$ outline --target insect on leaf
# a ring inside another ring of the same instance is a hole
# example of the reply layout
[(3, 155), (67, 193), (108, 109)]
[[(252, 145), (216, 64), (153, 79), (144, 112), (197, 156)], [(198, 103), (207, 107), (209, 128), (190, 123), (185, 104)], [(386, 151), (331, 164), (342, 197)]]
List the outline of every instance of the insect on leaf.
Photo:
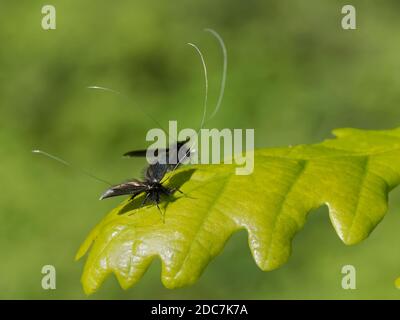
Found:
[(247, 176), (235, 175), (235, 165), (207, 165), (185, 166), (173, 173), (167, 184), (173, 187), (178, 186), (185, 194), (176, 194), (162, 203), (165, 211), (165, 224), (156, 207), (152, 205), (140, 207), (142, 196), (132, 201), (127, 200), (108, 214), (92, 231), (77, 253), (77, 260), (89, 251), (82, 277), (84, 291), (89, 294), (97, 290), (108, 274), (114, 273), (123, 288), (127, 288), (139, 281), (154, 258), (160, 258), (162, 263), (161, 280), (166, 287), (173, 288), (189, 285), (195, 282), (209, 262), (222, 251), (225, 244), (233, 233), (241, 229), (247, 230), (249, 247), (256, 263), (263, 270), (268, 271), (279, 267), (287, 261), (290, 254), (292, 239), (305, 223), (309, 211), (327, 204), (331, 222), (341, 240), (348, 245), (355, 244), (365, 239), (383, 217), (387, 209), (387, 195), (400, 181), (400, 129), (382, 131), (368, 131), (353, 129), (338, 129), (333, 132), (337, 138), (324, 141), (319, 144), (254, 150), (254, 173)]

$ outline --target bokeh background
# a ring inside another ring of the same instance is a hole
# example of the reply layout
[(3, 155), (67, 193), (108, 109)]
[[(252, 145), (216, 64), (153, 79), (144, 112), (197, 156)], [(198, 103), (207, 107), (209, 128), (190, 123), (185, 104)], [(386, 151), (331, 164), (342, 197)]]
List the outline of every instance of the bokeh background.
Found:
[[(357, 31), (346, 31), (341, 28), (341, 7), (349, 1), (292, 0), (284, 1), (272, 0), (132, 1), (9, 1), (1, 0), (0, 8), (0, 298), (39, 299), (180, 299), (195, 298), (219, 299), (400, 298), (400, 290), (393, 285), (400, 272), (399, 230), (400, 226), (400, 192), (395, 190), (390, 194), (390, 209), (385, 218), (367, 240), (358, 245), (349, 247), (341, 243), (330, 224), (326, 207), (312, 212), (304, 229), (294, 240), (292, 256), (287, 264), (274, 272), (261, 272), (249, 253), (245, 231), (234, 235), (221, 255), (211, 262), (199, 281), (191, 287), (173, 290), (164, 289), (160, 281), (160, 262), (155, 262), (138, 285), (126, 291), (121, 290), (114, 277), (110, 277), (96, 294), (86, 298), (81, 288), (80, 277), (84, 261), (74, 262), (74, 255), (91, 228), (121, 200), (97, 201), (105, 186), (48, 159), (32, 155), (31, 149), (40, 148), (56, 154), (85, 169), (114, 182), (139, 175), (144, 164), (142, 160), (122, 159), (121, 154), (130, 149), (146, 146), (145, 133), (156, 125), (139, 110), (144, 110), (166, 127), (169, 120), (177, 120), (181, 127), (198, 127), (202, 111), (203, 87), (202, 71), (197, 55), (186, 43), (195, 41), (202, 49), (208, 62), (210, 81), (210, 101), (216, 101), (222, 66), (222, 57), (216, 40), (202, 30), (206, 27), (214, 28), (224, 37), (228, 50), (229, 60), (226, 93), (220, 113), (206, 126), (220, 128), (255, 128), (257, 148), (316, 142), (328, 137), (332, 128), (345, 127), (384, 129), (400, 126), (400, 2), (396, 0), (372, 1), (351, 0), (357, 11)], [(45, 31), (41, 28), (41, 9), (44, 4), (54, 4), (57, 10), (57, 30)], [(44, 291), (41, 287), (41, 267), (48, 263), (57, 268), (57, 290)], [(352, 263), (357, 269), (357, 289), (345, 291), (341, 287), (341, 267)], [(88, 85), (108, 86), (126, 94), (129, 100), (113, 94), (87, 90)]]

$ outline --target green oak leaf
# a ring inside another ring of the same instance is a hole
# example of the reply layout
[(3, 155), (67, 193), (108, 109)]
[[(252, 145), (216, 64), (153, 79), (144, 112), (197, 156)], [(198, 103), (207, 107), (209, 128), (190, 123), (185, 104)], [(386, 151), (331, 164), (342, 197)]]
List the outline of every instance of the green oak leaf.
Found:
[(110, 212), (92, 231), (78, 251), (76, 259), (80, 258), (90, 249), (82, 277), (84, 291), (89, 294), (97, 290), (107, 275), (114, 272), (122, 288), (128, 288), (140, 280), (154, 258), (160, 258), (162, 263), (161, 281), (168, 289), (189, 285), (196, 281), (212, 258), (219, 254), (232, 234), (241, 229), (247, 230), (249, 247), (257, 265), (265, 271), (277, 268), (286, 262), (290, 254), (292, 238), (304, 226), (309, 211), (324, 205), (328, 206), (330, 219), (340, 239), (348, 245), (357, 243), (365, 239), (383, 217), (387, 209), (387, 193), (400, 182), (400, 129), (377, 131), (367, 131), (355, 129), (338, 129), (333, 132), (337, 138), (324, 141), (319, 144), (254, 150), (254, 173), (246, 176), (235, 175), (235, 165), (207, 165), (185, 166), (171, 174), (168, 185), (179, 186), (185, 195), (175, 193), (174, 198), (164, 200), (165, 224), (154, 204), (139, 208), (143, 197), (131, 201), (127, 200)]

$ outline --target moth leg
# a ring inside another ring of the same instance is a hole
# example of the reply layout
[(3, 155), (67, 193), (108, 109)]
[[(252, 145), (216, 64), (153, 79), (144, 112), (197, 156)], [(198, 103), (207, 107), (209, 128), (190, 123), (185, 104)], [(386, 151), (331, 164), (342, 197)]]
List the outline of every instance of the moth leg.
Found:
[(150, 196), (150, 193), (146, 193), (146, 196), (145, 196), (143, 201), (142, 202), (141, 207), (143, 207), (146, 203)]
[[(153, 198), (152, 199), (158, 210), (161, 216), (163, 223), (165, 223), (165, 210), (163, 213), (163, 211), (160, 207), (159, 205), (160, 201), (160, 196), (161, 194), (157, 192), (158, 193), (153, 194)], [(164, 192), (166, 191), (164, 190), (163, 190)]]
[(156, 205), (160, 213), (163, 223), (165, 224), (165, 212), (163, 212), (159, 206), (159, 204), (156, 200)]
[(134, 200), (136, 196), (140, 194), (141, 193), (134, 193), (130, 198), (129, 200)]
[(188, 196), (177, 187), (175, 188), (169, 189), (168, 191), (168, 195), (171, 195), (177, 191), (183, 195), (186, 196)]

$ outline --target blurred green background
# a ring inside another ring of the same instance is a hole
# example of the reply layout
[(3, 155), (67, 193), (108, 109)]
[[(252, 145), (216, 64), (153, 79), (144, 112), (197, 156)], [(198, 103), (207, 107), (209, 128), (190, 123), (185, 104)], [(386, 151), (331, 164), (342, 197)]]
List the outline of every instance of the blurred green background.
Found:
[[(226, 41), (229, 57), (226, 93), (220, 112), (207, 126), (219, 128), (255, 128), (257, 147), (264, 147), (317, 142), (329, 136), (333, 128), (349, 126), (370, 129), (392, 128), (400, 125), (400, 36), (399, 1), (351, 1), (357, 10), (357, 31), (346, 31), (341, 28), (341, 9), (348, 1), (293, 0), (289, 1), (210, 1), (77, 1), (2, 1), (0, 5), (0, 178), (0, 298), (86, 299), (79, 282), (84, 261), (74, 262), (74, 255), (91, 228), (122, 199), (98, 200), (104, 186), (50, 160), (30, 153), (33, 148), (40, 148), (56, 154), (112, 182), (138, 176), (144, 164), (142, 160), (122, 159), (121, 154), (130, 149), (146, 146), (145, 133), (156, 125), (141, 112), (140, 107), (167, 127), (168, 120), (177, 120), (181, 127), (198, 127), (202, 112), (203, 80), (198, 57), (186, 43), (194, 42), (202, 48), (208, 63), (210, 79), (210, 101), (216, 101), (222, 65), (222, 57), (216, 40), (202, 30), (207, 26), (216, 29)], [(292, 256), (287, 264), (273, 272), (260, 272), (250, 256), (245, 231), (234, 235), (221, 255), (214, 260), (194, 286), (173, 290), (164, 289), (160, 281), (160, 263), (156, 262), (137, 286), (123, 292), (112, 275), (91, 299), (175, 299), (198, 298), (217, 299), (400, 298), (400, 291), (394, 287), (394, 279), (400, 275), (399, 229), (400, 225), (400, 190), (390, 195), (390, 208), (386, 217), (365, 242), (348, 248), (337, 237), (329, 221), (326, 207), (312, 212), (304, 229), (294, 240)], [(54, 4), (57, 11), (57, 30), (45, 31), (41, 28), (41, 9), (44, 4)], [(41, 287), (41, 267), (48, 263), (57, 268), (57, 290), (44, 291)], [(350, 263), (357, 268), (357, 290), (341, 289), (341, 267)], [(108, 86), (129, 95), (129, 102), (113, 94), (85, 89), (90, 85)]]

